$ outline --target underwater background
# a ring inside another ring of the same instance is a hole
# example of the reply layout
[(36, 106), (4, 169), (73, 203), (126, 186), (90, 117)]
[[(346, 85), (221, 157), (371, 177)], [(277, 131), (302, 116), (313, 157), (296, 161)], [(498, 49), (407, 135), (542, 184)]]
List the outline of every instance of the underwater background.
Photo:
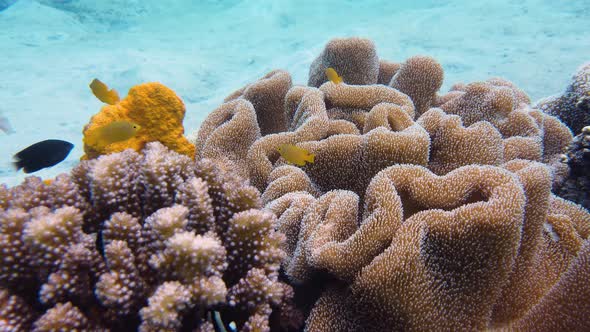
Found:
[(295, 84), (306, 84), (311, 63), (330, 38), (353, 36), (365, 37), (374, 41), (380, 57), (392, 61), (401, 61), (413, 55), (424, 54), (436, 58), (446, 71), (442, 92), (458, 82), (469, 82), (499, 76), (511, 81), (528, 93), (532, 100), (562, 92), (571, 76), (590, 56), (590, 1), (584, 0), (562, 2), (545, 0), (447, 1), (388, 1), (230, 0), (226, 1), (84, 0), (0, 0), (0, 114), (9, 120), (15, 132), (9, 135), (0, 132), (0, 182), (14, 185), (22, 181), (26, 174), (15, 171), (11, 164), (13, 154), (38, 141), (51, 138), (67, 140), (76, 145), (66, 160), (57, 166), (34, 173), (45, 179), (71, 169), (83, 154), (82, 129), (103, 104), (93, 96), (87, 84), (97, 77), (125, 97), (129, 88), (140, 83), (158, 81), (176, 91), (186, 105), (185, 135), (195, 131), (207, 115), (222, 103), (223, 98), (238, 88), (256, 80), (271, 70), (280, 68), (291, 72)]

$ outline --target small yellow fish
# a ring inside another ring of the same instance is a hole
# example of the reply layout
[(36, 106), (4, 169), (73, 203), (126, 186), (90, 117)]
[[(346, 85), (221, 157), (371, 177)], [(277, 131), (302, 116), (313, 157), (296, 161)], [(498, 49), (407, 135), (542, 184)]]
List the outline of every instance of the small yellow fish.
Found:
[(305, 166), (307, 162), (314, 163), (315, 155), (311, 153), (305, 149), (298, 147), (292, 144), (281, 144), (277, 149), (281, 155), (288, 163), (293, 164), (300, 166)]
[(325, 70), (325, 71), (327, 78), (332, 82), (336, 84), (343, 82), (343, 80), (341, 76), (339, 76), (337, 72), (331, 67), (330, 67)]
[(116, 90), (112, 89), (109, 90), (106, 84), (95, 78), (89, 85), (94, 95), (101, 101), (108, 104), (113, 105), (119, 102), (120, 100), (119, 96)]
[(115, 121), (96, 129), (87, 134), (85, 138), (85, 142), (90, 145), (105, 146), (112, 143), (124, 141), (134, 137), (141, 128), (138, 124), (123, 120)]
[(47, 179), (43, 180), (43, 182), (44, 184), (49, 186), (50, 185), (52, 184), (53, 180), (54, 179)]

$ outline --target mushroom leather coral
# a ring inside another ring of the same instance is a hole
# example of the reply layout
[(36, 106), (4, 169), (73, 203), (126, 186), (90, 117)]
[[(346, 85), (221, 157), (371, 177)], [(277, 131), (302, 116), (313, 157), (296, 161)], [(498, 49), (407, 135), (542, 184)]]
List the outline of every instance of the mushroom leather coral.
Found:
[[(201, 153), (215, 158), (222, 150), (261, 191), (266, 207), (277, 215), (277, 229), (285, 233), (283, 270), (297, 290), (314, 289), (322, 295), (305, 294), (310, 314), (304, 327), (308, 331), (484, 330), (488, 329), (561, 330), (589, 330), (589, 323), (580, 318), (590, 315), (588, 276), (588, 233), (590, 216), (585, 209), (551, 195), (551, 189), (567, 171), (567, 166), (558, 160), (573, 138), (571, 132), (558, 118), (531, 107), (529, 97), (511, 82), (498, 78), (454, 86), (448, 94), (437, 95), (443, 76), (442, 67), (431, 57), (414, 57), (401, 64), (377, 59), (373, 43), (354, 38), (332, 40), (311, 67), (308, 86), (292, 86), (284, 96), (284, 110), (271, 119), (288, 122), (285, 131), (261, 134), (254, 96), (242, 103), (227, 103), (214, 113), (199, 137), (205, 143)], [(276, 149), (281, 144), (294, 144), (315, 154), (315, 163), (299, 167), (285, 164)], [(264, 78), (264, 89), (255, 90), (259, 97), (283, 95), (284, 85)], [(327, 82), (321, 71), (331, 65), (345, 78), (342, 84)], [(241, 135), (224, 135), (231, 126)], [(242, 136), (247, 138), (237, 146), (229, 144)], [(354, 55), (354, 49), (362, 49), (365, 59)], [(542, 321), (543, 313), (555, 316)]]
[[(306, 323), (306, 331), (405, 331), (509, 329), (518, 326), (530, 331), (559, 329), (579, 330), (587, 326), (580, 318), (590, 312), (589, 289), (583, 283), (588, 274), (588, 235), (577, 230), (575, 225), (588, 223), (590, 216), (579, 207), (549, 203), (555, 199), (550, 192), (551, 181), (547, 167), (534, 161), (507, 164), (507, 169), (491, 166), (464, 166), (441, 177), (435, 175), (422, 166), (402, 165), (390, 167), (377, 174), (367, 189), (364, 203), (360, 209), (358, 195), (348, 191), (332, 191), (322, 196), (302, 212), (299, 202), (310, 199), (296, 194), (286, 195), (269, 205), (279, 216), (279, 226), (298, 239), (287, 246), (287, 259), (284, 263), (287, 274), (296, 282), (312, 282), (320, 272), (327, 273), (334, 279), (316, 302)], [(540, 320), (542, 312), (554, 312), (560, 319)], [(567, 299), (571, 286), (577, 290), (574, 300)], [(568, 306), (569, 311), (555, 309)]]
[[(569, 129), (555, 117), (531, 108), (528, 96), (511, 82), (498, 78), (457, 86), (445, 96), (436, 96), (443, 75), (441, 66), (431, 57), (417, 56), (409, 59), (397, 68), (388, 68), (388, 75), (395, 71), (388, 85), (359, 83), (365, 85), (326, 82), (317, 88), (306, 86), (293, 86), (284, 94), (289, 81), (285, 72), (274, 71), (229, 97), (228, 101), (210, 115), (198, 133), (198, 154), (202, 157), (231, 160), (240, 174), (247, 176), (258, 189), (262, 191), (266, 202), (292, 191), (305, 190), (315, 195), (334, 189), (351, 190), (362, 196), (371, 178), (379, 171), (391, 165), (402, 163), (426, 165), (437, 174), (445, 174), (461, 166), (473, 164), (496, 165), (515, 159), (524, 159), (542, 162), (552, 166), (556, 182), (567, 174), (567, 166), (559, 162), (560, 156), (572, 139)], [(277, 151), (280, 144), (293, 144), (308, 150), (316, 155), (315, 162), (297, 170), (282, 167), (286, 164)], [(330, 48), (331, 52), (343, 52), (337, 57), (346, 57), (350, 47), (359, 43), (372, 46), (359, 39), (333, 41), (330, 45), (342, 43), (341, 47)], [(262, 119), (268, 127), (281, 128), (287, 120), (286, 130), (269, 134), (262, 133)], [(270, 181), (273, 170), (281, 168), (280, 185), (276, 176)], [(284, 96), (284, 110), (278, 107), (277, 96)], [(233, 100), (243, 92), (249, 91), (248, 96)], [(365, 66), (353, 67), (357, 70), (366, 70)], [(383, 62), (384, 66), (395, 67), (390, 63)], [(273, 100), (263, 104), (259, 100)]]
[[(185, 107), (182, 101), (172, 90), (157, 82), (137, 85), (131, 88), (127, 96), (117, 104), (104, 106), (98, 114), (94, 115), (84, 129), (84, 148), (85, 154), (81, 159), (93, 159), (101, 155), (119, 152), (129, 148), (139, 151), (149, 142), (158, 141), (170, 149), (193, 158), (195, 154), (195, 147), (183, 136), (184, 132), (183, 121), (185, 113)], [(91, 145), (87, 139), (88, 133), (114, 121), (131, 121), (141, 126), (141, 130), (133, 137), (125, 141), (112, 143), (105, 146)]]

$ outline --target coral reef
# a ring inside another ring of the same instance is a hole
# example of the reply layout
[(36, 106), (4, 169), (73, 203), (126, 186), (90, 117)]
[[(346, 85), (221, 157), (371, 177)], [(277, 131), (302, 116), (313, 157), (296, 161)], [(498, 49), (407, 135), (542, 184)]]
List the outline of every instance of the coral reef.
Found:
[[(560, 162), (562, 154), (573, 138), (569, 129), (554, 117), (532, 108), (528, 96), (508, 81), (496, 78), (487, 81), (455, 86), (447, 96), (437, 96), (436, 92), (442, 80), (442, 71), (433, 58), (415, 56), (399, 66), (389, 83), (407, 92), (382, 84), (360, 85), (325, 83), (318, 88), (293, 86), (284, 96), (284, 110), (273, 107), (279, 114), (273, 118), (265, 111), (265, 122), (276, 121), (275, 128), (282, 126), (285, 118), (288, 122), (286, 131), (264, 135), (261, 131), (256, 109), (245, 97), (231, 98), (207, 118), (197, 135), (198, 154), (202, 157), (231, 160), (240, 174), (248, 177), (262, 193), (266, 203), (288, 192), (304, 190), (317, 196), (334, 189), (352, 190), (362, 197), (371, 178), (379, 171), (389, 166), (406, 163), (428, 166), (434, 173), (442, 175), (464, 165), (477, 164), (498, 166), (513, 159), (524, 159), (542, 162), (550, 166), (557, 182), (567, 175), (567, 166)], [(302, 168), (286, 166), (276, 149), (280, 144), (296, 144), (316, 155), (315, 162)], [(274, 99), (284, 93), (285, 84), (272, 78), (277, 75), (272, 73), (260, 80), (265, 89), (243, 89), (256, 91), (257, 95), (250, 94), (249, 98), (255, 100)], [(358, 38), (342, 45), (356, 45)], [(349, 49), (343, 48), (343, 58)], [(411, 84), (413, 79), (423, 83)]]
[[(517, 330), (531, 331), (588, 330), (590, 310), (590, 214), (585, 208), (551, 193), (580, 184), (571, 175), (587, 174), (587, 129), (572, 142), (572, 131), (556, 117), (530, 105), (529, 96), (512, 83), (500, 78), (453, 86), (447, 94), (439, 94), (444, 74), (441, 65), (428, 56), (416, 56), (399, 63), (379, 59), (373, 42), (364, 38), (332, 39), (311, 66), (308, 86), (293, 86), (289, 73), (277, 69), (230, 95), (205, 121), (195, 136), (195, 150), (185, 150), (180, 121), (184, 110), (179, 99), (158, 83), (136, 86), (121, 103), (103, 108), (86, 130), (114, 119), (130, 119), (158, 133), (158, 120), (173, 133), (164, 139), (144, 133), (132, 141), (99, 152), (87, 146), (88, 160), (48, 184), (33, 176), (15, 188), (0, 187), (0, 324), (10, 329), (56, 330), (60, 329), (166, 331), (220, 331), (233, 321), (240, 331), (342, 331)], [(276, 148), (282, 144), (293, 144), (315, 154), (315, 161), (299, 167), (287, 164)], [(345, 79), (340, 85), (327, 81), (324, 71), (331, 66)], [(139, 113), (168, 110), (174, 120), (151, 115), (142, 124)]]
[[(566, 179), (569, 165), (560, 161), (572, 139), (571, 130), (556, 117), (530, 105), (530, 97), (511, 82), (498, 78), (454, 86), (447, 94), (437, 94), (443, 79), (442, 67), (432, 58), (417, 55), (400, 64), (378, 59), (373, 43), (362, 38), (331, 40), (310, 68), (309, 86), (292, 86), (284, 95), (284, 108), (270, 118), (266, 105), (259, 110), (253, 100), (275, 99), (286, 85), (263, 78), (254, 96), (229, 100), (210, 115), (197, 135), (198, 155), (229, 161), (261, 191), (266, 208), (278, 216), (276, 229), (285, 234), (283, 272), (295, 286), (295, 300), (307, 314), (306, 331), (461, 330), (505, 329), (544, 330), (584, 330), (590, 327), (582, 318), (590, 313), (589, 288), (584, 282), (590, 268), (588, 252), (590, 213), (579, 206), (554, 196), (551, 190)], [(276, 150), (280, 144), (294, 144), (315, 154), (315, 162), (301, 167), (287, 165)], [(332, 66), (345, 80), (341, 84), (328, 83), (323, 70)], [(262, 133), (260, 122), (275, 121), (274, 128), (286, 127), (282, 132)], [(265, 113), (265, 120), (256, 117)], [(232, 146), (241, 137), (247, 138)]]
[[(59, 330), (114, 330), (171, 331), (194, 328), (214, 328), (211, 313), (216, 311), (227, 325), (233, 321), (241, 331), (267, 331), (283, 324), (292, 329), (298, 329), (303, 320), (292, 302), (293, 290), (278, 279), (284, 236), (274, 231), (275, 215), (261, 210), (260, 193), (240, 177), (228, 171), (226, 165), (206, 159), (195, 161), (155, 142), (147, 144), (141, 154), (130, 149), (83, 162), (69, 174), (62, 174), (48, 185), (32, 176), (15, 188), (1, 187), (0, 214), (0, 322), (2, 330), (54, 331)], [(271, 317), (294, 317), (290, 322), (280, 322)]]
[(535, 107), (540, 109), (549, 114), (556, 116), (566, 124), (577, 135), (584, 126), (590, 125), (590, 62), (580, 67), (573, 76), (571, 82), (563, 94), (542, 99), (537, 102)]
[[(180, 98), (170, 89), (159, 83), (146, 83), (132, 87), (125, 98), (115, 105), (105, 105), (100, 112), (93, 116), (84, 129), (84, 147), (85, 155), (82, 159), (92, 159), (105, 154), (124, 151), (129, 148), (139, 151), (149, 142), (158, 141), (170, 149), (194, 158), (195, 148), (184, 136), (184, 128), (182, 123), (185, 113), (185, 107)], [(89, 133), (114, 121), (131, 121), (141, 126), (141, 130), (133, 137), (125, 141), (117, 142), (104, 146), (100, 146), (96, 144), (90, 144), (87, 138)]]
[(557, 195), (577, 203), (585, 207), (586, 209), (590, 209), (590, 126), (587, 126), (582, 129), (581, 133), (576, 136), (565, 154), (563, 162), (569, 166), (569, 174), (557, 187), (555, 191)]

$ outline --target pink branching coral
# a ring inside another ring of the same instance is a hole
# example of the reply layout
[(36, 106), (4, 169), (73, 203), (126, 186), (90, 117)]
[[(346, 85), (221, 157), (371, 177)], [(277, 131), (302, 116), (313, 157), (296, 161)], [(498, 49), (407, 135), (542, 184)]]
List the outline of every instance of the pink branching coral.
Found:
[[(557, 118), (531, 106), (529, 97), (511, 82), (499, 78), (454, 86), (448, 94), (437, 94), (443, 79), (443, 69), (433, 58), (418, 56), (399, 64), (378, 59), (373, 44), (365, 39), (333, 39), (311, 66), (308, 86), (294, 86), (285, 94), (283, 110), (266, 121), (287, 122), (284, 131), (267, 134), (260, 131), (257, 106), (245, 98), (228, 102), (212, 113), (198, 135), (199, 154), (220, 160), (229, 159), (261, 192), (266, 208), (277, 215), (276, 229), (285, 234), (283, 273), (296, 286), (295, 299), (309, 312), (305, 331), (477, 330), (490, 329), (557, 330), (587, 330), (590, 326), (581, 318), (590, 314), (589, 287), (584, 281), (590, 269), (588, 251), (590, 214), (581, 207), (552, 195), (551, 190), (569, 172), (562, 155), (572, 140), (571, 130)], [(280, 144), (294, 144), (316, 155), (314, 162), (301, 167), (287, 165), (276, 150)], [(329, 83), (322, 71), (331, 66), (345, 78), (342, 84)], [(271, 87), (264, 77), (265, 91), (283, 91), (281, 83)]]
[(33, 176), (17, 187), (2, 190), (2, 208), (0, 214), (0, 295), (2, 328), (43, 331), (64, 330), (110, 330), (173, 331), (183, 329), (212, 327), (211, 312), (217, 312), (226, 324), (234, 321), (239, 330), (249, 331), (254, 323), (260, 332), (281, 324), (274, 317), (295, 317), (291, 287), (278, 280), (284, 236), (274, 231), (275, 215), (261, 210), (260, 193), (240, 177), (228, 171), (225, 165), (205, 159), (195, 162), (188, 157), (169, 150), (159, 143), (149, 143), (141, 154), (130, 150), (83, 162), (69, 175), (62, 175), (48, 186)]

